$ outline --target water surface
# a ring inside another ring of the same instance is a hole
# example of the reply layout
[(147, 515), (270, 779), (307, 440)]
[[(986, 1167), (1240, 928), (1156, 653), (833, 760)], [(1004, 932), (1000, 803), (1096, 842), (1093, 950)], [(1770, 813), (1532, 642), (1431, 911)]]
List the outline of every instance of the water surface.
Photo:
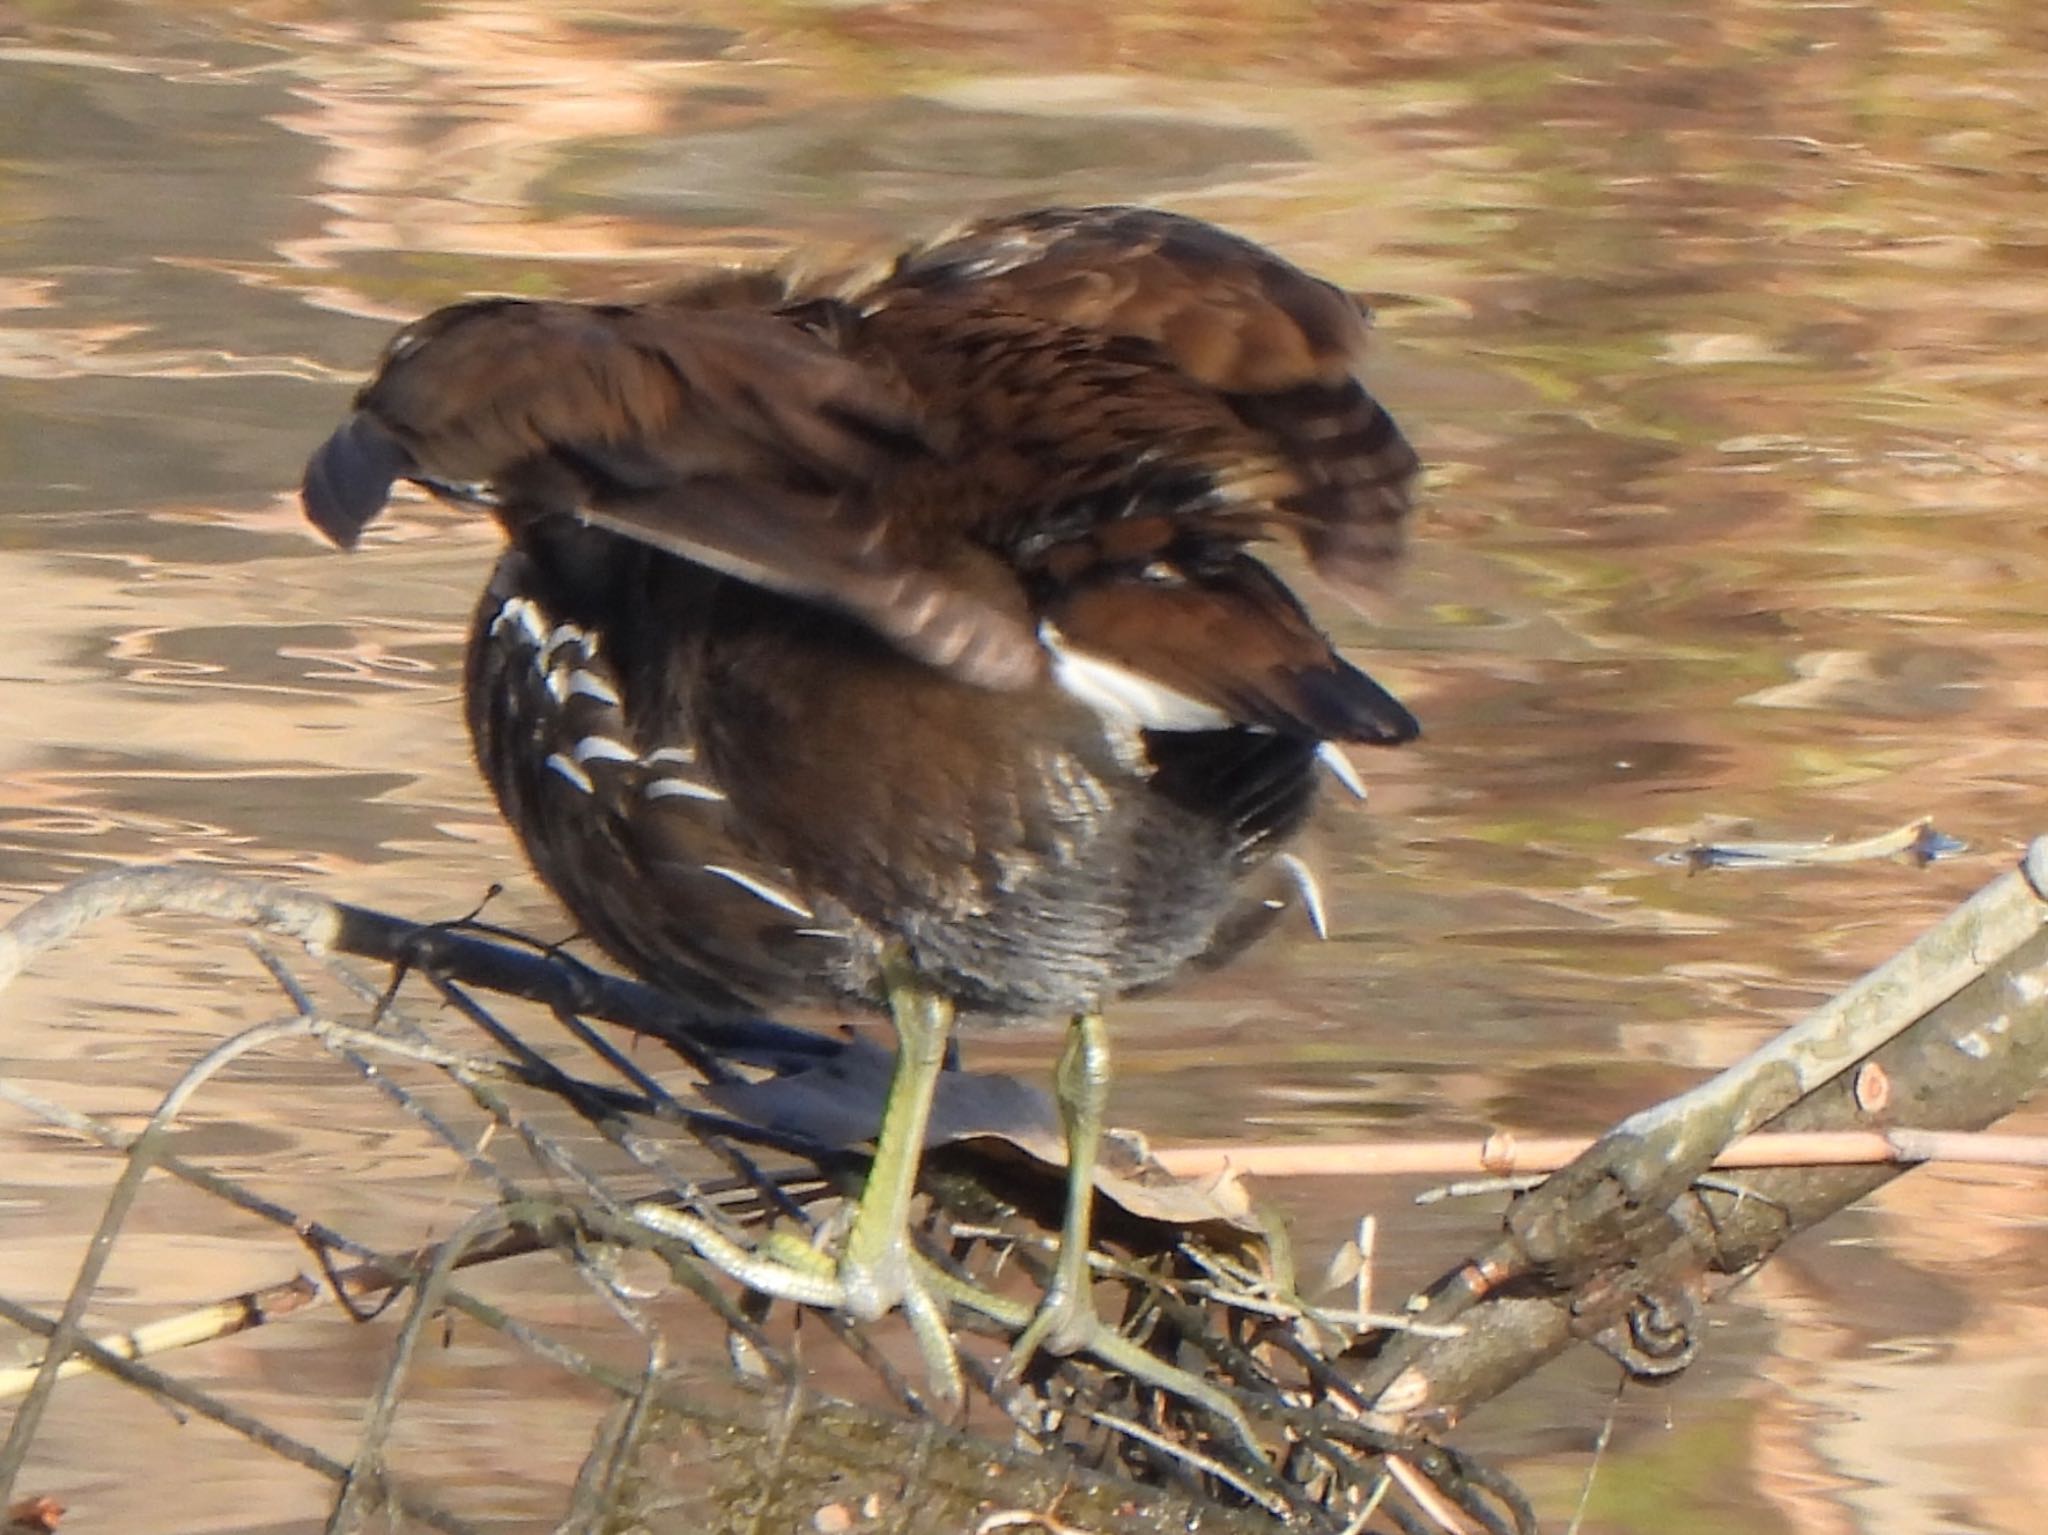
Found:
[[(14, 904), (84, 871), (138, 860), (201, 860), (428, 918), (460, 914), (501, 881), (497, 918), (562, 933), (469, 769), (458, 716), (459, 637), (493, 537), (452, 511), (410, 502), (345, 559), (302, 529), (290, 488), (393, 322), (468, 292), (609, 293), (695, 262), (866, 250), (980, 210), (1051, 200), (1147, 200), (1231, 224), (1376, 299), (1379, 387), (1432, 465), (1414, 560), (1376, 621), (1340, 620), (1346, 642), (1425, 717), (1424, 742), (1371, 763), (1371, 811), (1333, 810), (1318, 832), (1334, 939), (1289, 935), (1186, 993), (1120, 1008), (1117, 1116), (1164, 1140), (1233, 1125), (1258, 1138), (1593, 1129), (1742, 1052), (1913, 935), (2048, 826), (2038, 722), (2048, 698), (2048, 128), (2048, 21), (2021, 5), (1079, 4), (458, 4), (159, 8), (53, 2), (0, 9), (0, 711), (0, 877)], [(2048, 1389), (2048, 1295), (2038, 1179), (1921, 1172), (1779, 1261), (1719, 1315), (1706, 1362), (1670, 1390), (1623, 1395), (1587, 1531), (2032, 1531), (2047, 1495), (2036, 1406)], [(233, 940), (157, 926), (48, 969), (8, 997), (4, 1069), (96, 1113), (137, 1115), (214, 1039), (281, 1006)], [(25, 1489), (65, 1497), (82, 1528), (316, 1529), (323, 1501), (309, 1477), (99, 1385), (63, 1400)], [(465, 1190), (302, 1060), (245, 1069), (201, 1100), (212, 1154), (344, 1219), (403, 1207), (408, 1241), (444, 1230)], [(544, 1528), (590, 1432), (549, 1377), (463, 1337), (438, 1356), (405, 1440), (458, 1507)], [(344, 1448), (377, 1348), (337, 1321), (214, 1346), (193, 1369), (330, 1445)], [(130, 1321), (290, 1272), (291, 1251), (166, 1192), (124, 1251), (108, 1320)], [(60, 1296), (112, 1168), (10, 1118), (0, 1287)], [(1508, 1457), (1561, 1526), (1614, 1393), (1612, 1367), (1575, 1360), (1478, 1418), (1467, 1441)], [(1972, 850), (1950, 863), (1690, 876), (1653, 858), (1701, 833), (1858, 837), (1928, 813)], [(1316, 1250), (1371, 1204), (1387, 1210), (1384, 1289), (1426, 1278), (1486, 1221), (1403, 1214), (1398, 1189), (1276, 1190)], [(1040, 1069), (1057, 1036), (1036, 1030), (971, 1043), (978, 1064)], [(569, 1299), (563, 1325), (601, 1328), (596, 1303)]]

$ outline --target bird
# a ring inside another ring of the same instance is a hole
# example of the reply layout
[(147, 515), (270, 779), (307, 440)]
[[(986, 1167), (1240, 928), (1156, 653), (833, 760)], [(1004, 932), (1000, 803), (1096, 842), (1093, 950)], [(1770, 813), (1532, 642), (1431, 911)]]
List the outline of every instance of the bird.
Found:
[[(1232, 956), (1291, 904), (1323, 920), (1314, 881), (1292, 846), (1326, 779), (1363, 791), (1345, 747), (1399, 747), (1420, 732), (1408, 708), (1338, 651), (1264, 553), (1286, 539), (1339, 594), (1377, 585), (1401, 553), (1420, 463), (1398, 426), (1359, 379), (1370, 315), (1354, 297), (1251, 240), (1190, 216), (1142, 206), (1052, 207), (970, 221), (858, 274), (809, 275), (793, 265), (694, 274), (627, 303), (476, 297), (401, 329), (303, 476), (303, 509), (321, 534), (350, 548), (402, 480), (497, 520), (506, 542), (471, 622), (465, 671), (466, 720), (481, 771), (534, 866), (586, 934), (633, 973), (707, 1007), (827, 1004), (888, 1012), (899, 1051), (868, 1177), (835, 1255), (812, 1268), (730, 1265), (751, 1286), (874, 1319), (903, 1306), (923, 1341), (941, 1329), (907, 1232), (931, 1101), (956, 1020), (1068, 1019), (1055, 1081), (1068, 1152), (1066, 1207), (1052, 1280), (1007, 1364), (1102, 1346), (1087, 1270), (1096, 1159), (1109, 1081), (1106, 1006)], [(931, 1374), (957, 1398), (957, 1363), (927, 1344)], [(1177, 1370), (1163, 1383), (1201, 1399)]]

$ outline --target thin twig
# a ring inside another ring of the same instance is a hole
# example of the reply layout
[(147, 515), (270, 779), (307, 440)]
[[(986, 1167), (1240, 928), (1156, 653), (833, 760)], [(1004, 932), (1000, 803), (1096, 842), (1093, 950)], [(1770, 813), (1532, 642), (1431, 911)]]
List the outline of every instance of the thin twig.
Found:
[(65, 944), (86, 928), (110, 917), (179, 912), (254, 927), (301, 943), (315, 953), (344, 953), (387, 963), (431, 963), (438, 973), (528, 1000), (557, 1004), (659, 1039), (687, 1038), (693, 1047), (715, 1051), (723, 1060), (776, 1064), (834, 1056), (839, 1043), (816, 1033), (712, 1007), (686, 1005), (669, 993), (577, 965), (557, 954), (529, 954), (451, 930), (444, 924), (421, 924), (320, 896), (276, 882), (175, 866), (145, 865), (94, 874), (39, 899), (0, 927), (0, 990), (34, 957)]
[(1426, 1516), (1448, 1535), (1470, 1535), (1470, 1531), (1459, 1510), (1441, 1496), (1433, 1483), (1402, 1456), (1395, 1454), (1385, 1457), (1384, 1464), (1390, 1476)]
[(1595, 1439), (1577, 1504), (1564, 1535), (1579, 1535), (1590, 1508), (1597, 1479), (1612, 1438), (1622, 1397), (1629, 1378), (1624, 1373), (1618, 1380)]
[(57, 1381), (58, 1369), (72, 1351), (86, 1341), (81, 1330), (83, 1318), (111, 1256), (116, 1238), (173, 1122), (199, 1086), (242, 1055), (275, 1042), (308, 1033), (316, 1026), (308, 1019), (292, 1018), (250, 1027), (216, 1047), (188, 1070), (165, 1097), (129, 1150), (126, 1165), (108, 1199), (35, 1378), (25, 1395), (0, 1453), (0, 1506), (11, 1500), (15, 1482)]
[(1244, 1480), (1236, 1471), (1220, 1462), (1139, 1423), (1107, 1412), (1091, 1411), (1089, 1417), (1096, 1423), (1139, 1442), (1167, 1457), (1181, 1462), (1223, 1483), (1277, 1519), (1286, 1519), (1290, 1511), (1286, 1502)]
[[(1196, 1145), (1152, 1149), (1153, 1159), (1175, 1176), (1197, 1181), (1227, 1174), (1288, 1178), (1324, 1177), (1485, 1175), (1513, 1179), (1556, 1172), (1595, 1145), (1595, 1137), (1524, 1138), (1498, 1131), (1482, 1140)], [(2048, 1167), (2048, 1136), (1952, 1131), (1899, 1129), (1862, 1131), (1753, 1133), (1732, 1143), (1713, 1158), (1709, 1166), (1721, 1170), (1927, 1162), (2022, 1167)]]
[[(348, 1468), (312, 1447), (256, 1419), (211, 1394), (142, 1364), (99, 1349), (90, 1339), (79, 1338), (75, 1345), (97, 1368), (161, 1401), (168, 1401), (229, 1429), (274, 1454), (339, 1484)], [(479, 1535), (478, 1527), (403, 1489), (391, 1489), (391, 1499), (400, 1512), (453, 1535)], [(53, 1340), (59, 1324), (0, 1295), (0, 1320)]]
[[(195, 1188), (296, 1235), (316, 1251), (339, 1251), (359, 1260), (356, 1269), (327, 1269), (328, 1291), (348, 1296), (373, 1296), (417, 1279), (439, 1254), (439, 1243), (398, 1254), (383, 1253), (249, 1191), (242, 1184), (165, 1153), (153, 1165)], [(627, 1391), (631, 1383), (610, 1368), (470, 1294), (450, 1288), (446, 1304), (566, 1370), (607, 1389)], [(11, 1083), (0, 1081), (0, 1098), (115, 1151), (127, 1151), (140, 1139), (140, 1133), (122, 1131), (43, 1099)], [(198, 1309), (194, 1317), (211, 1317), (230, 1310), (244, 1314), (246, 1325), (258, 1325), (269, 1317), (247, 1315), (251, 1307), (277, 1306), (276, 1315), (290, 1311), (285, 1297), (307, 1281), (297, 1278), (239, 1297), (229, 1297)], [(479, 1247), (466, 1254), (463, 1263), (481, 1263), (555, 1245), (557, 1239), (544, 1232), (508, 1234), (503, 1251)], [(135, 1330), (133, 1336), (147, 1340), (157, 1324), (178, 1340), (172, 1347), (198, 1341), (199, 1322), (176, 1317)], [(585, 1212), (601, 1239), (616, 1243), (645, 1239), (638, 1226), (604, 1222)], [(29, 1389), (40, 1364), (7, 1373), (0, 1401)], [(115, 1335), (105, 1342), (108, 1353), (123, 1354), (121, 1335)], [(60, 1376), (78, 1373), (75, 1360), (60, 1366)], [(145, 1343), (144, 1354), (161, 1351)]]
[[(1120, 1396), (1147, 1397), (1124, 1376), (1153, 1368), (1181, 1348), (1205, 1353), (1220, 1366), (1219, 1423), (1167, 1401), (1158, 1404), (1159, 1417), (1127, 1440), (1146, 1445), (1142, 1434), (1157, 1435), (1173, 1447), (1147, 1446), (1164, 1457), (1165, 1478), (1181, 1477), (1202, 1494), (1233, 1493), (1276, 1515), (1318, 1530), (1335, 1530), (1351, 1512), (1376, 1460), (1390, 1470), (1413, 1495), (1383, 1509), (1381, 1516), (1405, 1529), (1419, 1528), (1414, 1509), (1424, 1509), (1440, 1528), (1527, 1529), (1532, 1524), (1518, 1494), (1484, 1468), (1438, 1450), (1412, 1432), (1430, 1411), (1454, 1410), (1465, 1400), (1452, 1395), (1434, 1396), (1428, 1376), (1406, 1406), (1394, 1406), (1385, 1381), (1370, 1383), (1370, 1369), (1431, 1349), (1474, 1347), (1495, 1341), (1433, 1309), (1422, 1319), (1437, 1336), (1363, 1339), (1340, 1377), (1321, 1356), (1332, 1340), (1313, 1326), (1352, 1319), (1292, 1304), (1286, 1282), (1263, 1279), (1256, 1265), (1208, 1256), (1199, 1240), (1189, 1240), (1185, 1254), (1167, 1248), (1153, 1255), (1143, 1238), (1134, 1241), (1130, 1257), (1097, 1266), (1125, 1296), (1127, 1333), (1034, 1375), (1046, 1441), (1101, 1451), (1105, 1443), (1088, 1424), (1123, 1434), (1124, 1414), (1114, 1407)], [(551, 957), (522, 954), (522, 985), (552, 1008), (582, 1045), (634, 1090), (583, 1080), (549, 1061), (466, 993), (459, 974), (443, 973), (445, 955), (461, 955), (455, 973), (472, 964), (487, 970), (501, 947), (440, 928), (422, 928), (324, 903), (295, 901), (295, 893), (211, 876), (179, 880), (155, 870), (126, 885), (117, 877), (89, 883), (74, 900), (37, 905), (35, 919), (0, 942), (0, 985), (31, 955), (95, 915), (153, 901), (171, 910), (224, 910), (237, 919), (363, 954), (376, 950), (428, 974), (447, 998), (493, 1035), (510, 1060), (476, 1056), (431, 1045), (405, 1016), (394, 984), (366, 1001), (379, 1025), (375, 1032), (355, 1029), (317, 1017), (314, 1002), (280, 962), (272, 970), (302, 1016), (282, 1027), (307, 1033), (376, 1082), (384, 1073), (369, 1063), (403, 1058), (447, 1075), (464, 1087), (492, 1127), (509, 1127), (543, 1172), (569, 1191), (573, 1204), (556, 1197), (530, 1201), (522, 1184), (534, 1181), (528, 1165), (432, 1119), (404, 1084), (393, 1084), (392, 1100), (471, 1166), (499, 1195), (499, 1205), (475, 1219), (508, 1234), (530, 1222), (570, 1259), (628, 1327), (640, 1329), (649, 1350), (640, 1372), (609, 1371), (606, 1383), (627, 1401), (646, 1405), (659, 1344), (630, 1298), (587, 1260), (591, 1244), (653, 1244), (686, 1283), (696, 1278), (710, 1292), (705, 1299), (746, 1325), (766, 1312), (749, 1301), (736, 1309), (724, 1297), (727, 1286), (712, 1283), (673, 1243), (662, 1241), (632, 1216), (632, 1200), (567, 1144), (541, 1130), (514, 1087), (531, 1086), (572, 1107), (611, 1142), (648, 1169), (691, 1214), (746, 1241), (743, 1231), (724, 1221), (702, 1182), (669, 1165), (667, 1149), (640, 1116), (682, 1123), (715, 1151), (723, 1129), (677, 1104), (657, 1082), (583, 1024), (585, 1014), (595, 1016), (593, 981)], [(1919, 1008), (1927, 996), (2013, 936), (2015, 911), (2042, 907), (2029, 890), (2017, 906), (2010, 879), (1998, 899), (1981, 896), (1916, 951), (1876, 994), (1868, 983), (1846, 995), (1840, 1008), (1820, 1011), (1798, 1039), (1763, 1051), (1764, 1076), (1730, 1075), (1767, 1099), (1828, 1079), (1852, 1041), (1868, 1041), (1902, 1025), (1894, 1014), (1873, 1022), (1864, 1015), (1895, 999)], [(1710, 1122), (1703, 1129), (1687, 1118), (1664, 1144), (1658, 1113), (1640, 1115), (1623, 1127), (1630, 1144), (1656, 1153), (1611, 1174), (1613, 1185), (1661, 1220), (1679, 1219), (1707, 1232), (1723, 1254), (1739, 1254), (1758, 1241), (1751, 1229), (1763, 1213), (1784, 1227), (1810, 1216), (1765, 1173), (1746, 1181), (1734, 1203), (1703, 1192), (1695, 1177), (1728, 1129), (1751, 1120), (1755, 1106), (1730, 1098), (1724, 1088), (1694, 1097), (1695, 1109)], [(959, 1325), (1010, 1333), (1031, 1315), (1030, 1302), (993, 1296), (984, 1288), (991, 1260), (1014, 1247), (1027, 1274), (1038, 1274), (1044, 1263), (1035, 1244), (975, 1235), (940, 1211), (919, 1240), (927, 1262), (938, 1261), (929, 1290), (966, 1313)], [(384, 1434), (427, 1320), (441, 1305), (460, 1304), (452, 1290), (442, 1299), (434, 1294), (468, 1253), (468, 1229), (452, 1243), (387, 1260), (420, 1280), (356, 1454), (356, 1465), (334, 1515), (339, 1522), (382, 1481), (378, 1460)], [(799, 1034), (800, 1046), (773, 1030), (755, 1031), (749, 1021), (721, 1018), (714, 1009), (708, 1027), (737, 1052), (751, 1050), (780, 1067), (795, 1059), (814, 1060), (837, 1049), (836, 1042)], [(66, 1353), (89, 1359), (107, 1351), (80, 1337), (71, 1312), (97, 1281), (92, 1252), (61, 1318), (46, 1325), (55, 1339), (42, 1366), (34, 1370), (30, 1394), (47, 1393), (54, 1372), (64, 1372)], [(1986, 1142), (1957, 1143), (1935, 1135), (1861, 1127), (1868, 1157), (1881, 1140), (1886, 1161), (1985, 1151)], [(1524, 1213), (1544, 1208), (1541, 1195), (1519, 1207), (1511, 1229), (1522, 1246), (1489, 1268), (1482, 1261), (1471, 1297), (1485, 1295), (1501, 1273), (1519, 1273), (1529, 1290), (1554, 1271), (1533, 1263), (1514, 1270), (1509, 1261), (1535, 1250)], [(610, 1421), (619, 1425), (587, 1472), (594, 1497), (622, 1471), (636, 1409), (629, 1407)], [(1532, 1145), (1496, 1140), (1481, 1151), (1481, 1170), (1527, 1169)], [(125, 1179), (147, 1164), (170, 1167), (174, 1159), (159, 1155), (160, 1128), (128, 1141), (132, 1151)], [(749, 1183), (770, 1205), (780, 1196), (780, 1185), (744, 1160)], [(725, 1059), (693, 1031), (689, 1045), (718, 1070)], [(868, 1343), (867, 1331), (828, 1311), (856, 1347)], [(1781, 1145), (1751, 1153), (1780, 1168), (1788, 1155)], [(1676, 1180), (1675, 1218), (1654, 1202)], [(308, 1299), (321, 1288), (303, 1279), (281, 1289)], [(983, 1392), (990, 1371), (970, 1357), (967, 1371)], [(123, 1217), (111, 1207), (101, 1235), (109, 1242)], [(2015, 1157), (2008, 1137), (1998, 1160), (2031, 1164), (2034, 1155)], [(828, 1156), (805, 1146), (797, 1157), (815, 1168)], [(839, 1154), (827, 1170), (843, 1174), (859, 1160)], [(316, 1251), (350, 1252), (348, 1244), (317, 1242)], [(966, 1195), (958, 1208), (976, 1213), (989, 1209)], [(2028, 866), (2039, 874), (2048, 854), (2037, 849)], [(1008, 1186), (992, 1181), (985, 1191), (999, 1201)], [(367, 942), (348, 936), (359, 929), (378, 936)], [(1245, 1455), (1245, 1465), (1233, 1466), (1226, 1457), (1233, 1452)], [(538, 1339), (533, 1346), (547, 1357), (550, 1340)], [(1385, 1351), (1372, 1361), (1360, 1358), (1364, 1350)], [(1194, 1266), (1207, 1266), (1207, 1279), (1194, 1276)], [(1646, 1282), (1661, 1272), (1646, 1264)], [(1837, 1142), (1831, 1165), (1842, 1161)], [(1476, 1313), (1475, 1325), (1493, 1313)], [(1571, 1252), (1555, 1245), (1542, 1252)], [(1626, 1212), (1639, 1206), (1617, 1201)]]

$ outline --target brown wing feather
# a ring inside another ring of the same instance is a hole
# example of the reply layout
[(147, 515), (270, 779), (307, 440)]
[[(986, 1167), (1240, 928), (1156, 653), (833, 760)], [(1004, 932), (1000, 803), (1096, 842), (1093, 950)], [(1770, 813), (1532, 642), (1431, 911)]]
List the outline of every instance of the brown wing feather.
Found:
[(1345, 381), (1365, 349), (1368, 328), (1364, 314), (1349, 296), (1255, 244), (1203, 222), (1153, 209), (1103, 207), (1043, 210), (985, 221), (904, 256), (876, 292), (957, 292), (969, 288), (990, 303), (1106, 334), (1140, 337), (1159, 345), (1182, 371), (1223, 393), (1263, 393)]
[(1399, 554), (1419, 461), (1393, 422), (1355, 377), (1370, 329), (1364, 312), (1350, 296), (1248, 241), (1197, 220), (1146, 208), (1051, 209), (985, 221), (905, 256), (866, 300), (882, 306), (911, 295), (953, 295), (1106, 335), (1137, 338), (1157, 346), (1181, 372), (1219, 393), (1242, 420), (1276, 446), (1295, 482), (1271, 492), (1275, 522), (1295, 529), (1320, 573), (1341, 584), (1368, 584)]
[(1231, 550), (1275, 527), (1297, 532), (1319, 568), (1343, 581), (1368, 579), (1397, 552), (1415, 456), (1353, 374), (1367, 325), (1350, 298), (1259, 247), (1197, 221), (1146, 209), (1058, 209), (987, 222), (902, 258), (884, 279), (839, 298), (776, 273), (715, 274), (638, 306), (483, 300), (442, 309), (399, 334), (348, 420), (309, 462), (303, 495), (313, 522), (344, 544), (380, 511), (396, 478), (414, 478), (448, 495), (482, 485), (506, 522), (568, 514), (761, 585), (850, 612), (924, 662), (985, 686), (1025, 686), (1045, 671), (1027, 589), (1071, 587), (1055, 620), (1095, 634), (1107, 656), (1176, 686), (1215, 664), (1214, 700), (1248, 723), (1329, 720), (1329, 733), (1371, 740), (1413, 726), (1363, 694), (1314, 680), (1348, 674), (1278, 582), (1140, 596), (1128, 610), (1158, 622), (1156, 635), (1089, 594), (1110, 581), (1122, 592), (1185, 534)]
[(916, 657), (988, 687), (1021, 687), (1043, 674), (1043, 658), (1019, 593), (986, 580), (966, 585), (904, 552), (870, 486), (894, 467), (928, 453), (919, 410), (890, 374), (851, 359), (808, 330), (778, 315), (699, 308), (686, 299), (646, 308), (484, 300), (443, 309), (399, 334), (344, 425), (309, 463), (303, 495), (313, 522), (344, 544), (381, 510), (394, 479), (412, 476), (437, 487), (488, 485), (509, 518), (562, 512), (779, 591), (827, 603), (864, 619)]
[(356, 403), (404, 444), (422, 472), (456, 482), (487, 482), (528, 458), (553, 453), (581, 455), (628, 484), (643, 474), (665, 481), (699, 475), (805, 473), (824, 483), (856, 483), (923, 439), (914, 406), (874, 373), (772, 314), (484, 300), (443, 309), (401, 333)]
[(917, 659), (980, 686), (1003, 689), (1024, 687), (1044, 676), (1044, 657), (1019, 584), (992, 559), (970, 547), (939, 563), (898, 551), (864, 497), (808, 494), (753, 482), (701, 478), (672, 489), (624, 496), (592, 496), (579, 513), (584, 520), (767, 588), (839, 609), (858, 618)]

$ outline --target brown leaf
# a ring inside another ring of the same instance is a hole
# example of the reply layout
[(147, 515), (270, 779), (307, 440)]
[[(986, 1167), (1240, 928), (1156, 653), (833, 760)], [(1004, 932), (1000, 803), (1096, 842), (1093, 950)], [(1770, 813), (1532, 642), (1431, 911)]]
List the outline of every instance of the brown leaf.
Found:
[[(796, 1072), (747, 1083), (708, 1084), (699, 1091), (725, 1112), (765, 1128), (804, 1135), (834, 1146), (853, 1146), (875, 1138), (893, 1069), (894, 1053), (867, 1040), (853, 1040), (829, 1059)], [(966, 1146), (1012, 1163), (1026, 1162), (1050, 1179), (1064, 1171), (1067, 1159), (1057, 1108), (1046, 1092), (1009, 1074), (949, 1071), (939, 1077), (927, 1146)], [(1138, 1218), (1184, 1227), (1225, 1226), (1238, 1233), (1264, 1233), (1240, 1178), (1229, 1169), (1194, 1179), (1176, 1178), (1151, 1157), (1141, 1135), (1112, 1130), (1104, 1137), (1096, 1179), (1098, 1192)]]

